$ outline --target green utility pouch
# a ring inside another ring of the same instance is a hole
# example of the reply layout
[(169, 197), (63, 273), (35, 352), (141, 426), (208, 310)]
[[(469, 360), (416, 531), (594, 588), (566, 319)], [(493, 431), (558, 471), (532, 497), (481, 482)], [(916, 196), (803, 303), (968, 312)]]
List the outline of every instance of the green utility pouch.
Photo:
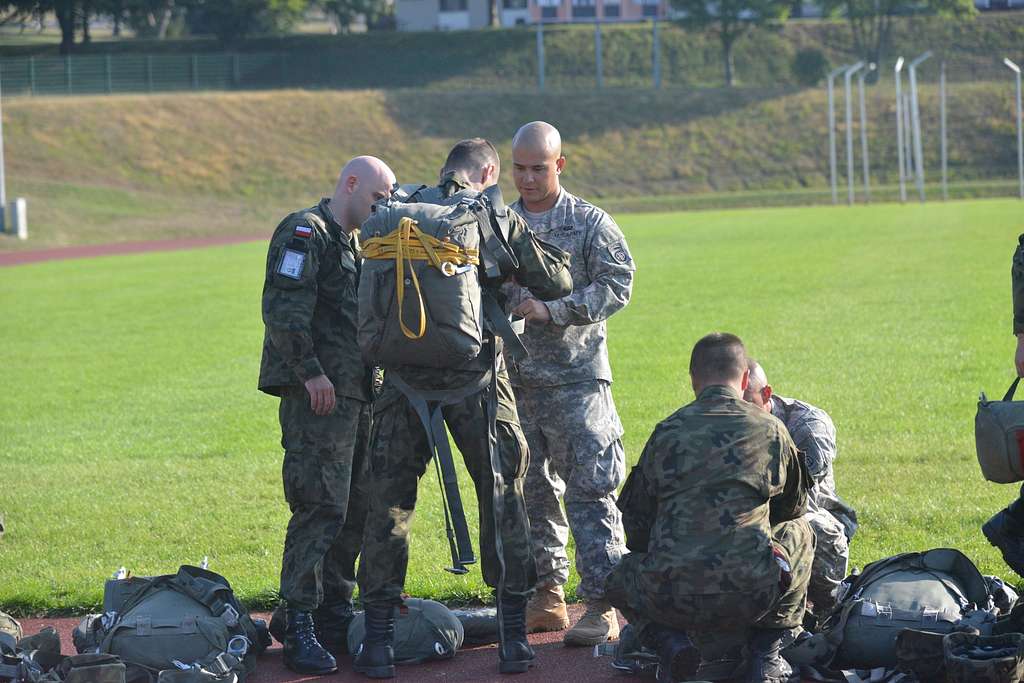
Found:
[(979, 463), (983, 475), (987, 480), (998, 483), (1011, 483), (1024, 480), (1024, 401), (1014, 401), (1013, 397), (1021, 378), (1016, 378), (1001, 401), (989, 401), (983, 392), (980, 397), (975, 422), (976, 450)]
[[(463, 625), (453, 612), (444, 605), (435, 601), (407, 597), (395, 618), (394, 658), (397, 664), (410, 664), (449, 659), (455, 656), (464, 639)], [(347, 637), (349, 651), (354, 653), (358, 651), (365, 636), (365, 616), (363, 612), (358, 612), (349, 626)]]
[(985, 636), (962, 633), (950, 633), (943, 639), (947, 683), (1017, 683), (1024, 678), (1024, 634), (1017, 633), (994, 636)]
[(81, 654), (65, 658), (61, 663), (42, 678), (40, 683), (126, 683), (126, 666), (116, 655), (106, 654)]

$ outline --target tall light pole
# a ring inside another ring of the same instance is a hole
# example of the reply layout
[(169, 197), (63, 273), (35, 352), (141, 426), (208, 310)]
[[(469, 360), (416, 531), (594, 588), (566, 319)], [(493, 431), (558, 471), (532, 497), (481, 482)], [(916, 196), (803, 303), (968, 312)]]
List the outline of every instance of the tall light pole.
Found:
[(829, 142), (830, 182), (833, 205), (838, 203), (837, 182), (837, 160), (835, 130), (834, 95), (834, 81), (837, 76), (845, 71), (847, 67), (845, 65), (839, 67), (831, 72), (827, 76), (827, 89)]
[(904, 155), (904, 131), (903, 120), (901, 83), (902, 79), (901, 71), (904, 64), (904, 59), (901, 55), (897, 60), (894, 69), (894, 74), (896, 97), (897, 136), (898, 158), (899, 195), (901, 203), (906, 201), (906, 190), (904, 170), (905, 166)]
[[(865, 70), (861, 70), (858, 75), (858, 86), (860, 129), (863, 179), (865, 198), (865, 202), (870, 202), (869, 159), (869, 155), (867, 137), (867, 120), (865, 102)], [(866, 71), (875, 71), (876, 65), (872, 62), (867, 65)]]
[(912, 60), (908, 67), (911, 92), (911, 107), (912, 127), (917, 189), (921, 203), (925, 201), (923, 154), (921, 134), (918, 93), (917, 89), (916, 72), (917, 66), (932, 56), (932, 51), (927, 51)]
[(943, 60), (940, 65), (940, 143), (942, 196), (944, 201), (948, 199), (948, 161), (947, 138), (947, 114), (946, 91), (946, 64)]
[[(1024, 201), (1024, 133), (1022, 133), (1022, 117), (1024, 117), (1022, 110), (1021, 75), (1021, 67), (1008, 58), (1004, 58), (1004, 64), (1009, 68), (1015, 72), (1016, 88), (1016, 106), (1017, 110), (1016, 121), (1018, 157), (1019, 193), (1020, 198)], [(2, 161), (0, 161), (0, 166), (2, 166)]]
[(848, 204), (852, 205), (854, 201), (854, 171), (852, 117), (852, 104), (851, 81), (853, 75), (865, 66), (864, 61), (858, 61), (847, 69), (844, 73), (845, 109), (846, 139), (848, 195)]

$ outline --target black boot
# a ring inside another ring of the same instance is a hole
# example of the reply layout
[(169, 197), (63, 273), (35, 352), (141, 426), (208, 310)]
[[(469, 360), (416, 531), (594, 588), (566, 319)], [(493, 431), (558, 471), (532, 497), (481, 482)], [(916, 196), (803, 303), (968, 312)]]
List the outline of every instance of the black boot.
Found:
[(788, 633), (788, 629), (762, 629), (756, 628), (752, 630), (748, 646), (748, 659), (746, 668), (741, 680), (745, 683), (788, 683), (793, 680), (794, 672), (792, 668), (781, 655), (783, 637)]
[(321, 675), (335, 672), (337, 668), (336, 660), (317, 640), (312, 613), (290, 609), (286, 609), (284, 613), (286, 624), (284, 642), (284, 663), (291, 670), (297, 673), (313, 675)]
[(336, 658), (349, 653), (347, 639), (348, 629), (353, 617), (352, 603), (347, 600), (340, 600), (334, 602), (321, 604), (313, 613), (316, 625), (316, 633), (319, 641)]
[(658, 660), (656, 679), (658, 683), (671, 683), (688, 679), (698, 672), (701, 662), (701, 655), (694, 643), (685, 632), (657, 624), (652, 624), (645, 627), (641, 639), (646, 646), (657, 652)]
[(499, 673), (525, 673), (533, 663), (535, 654), (527, 639), (526, 633), (525, 614), (527, 599), (523, 596), (506, 596), (501, 598), (500, 612), (504, 638), (500, 644), (499, 657)]
[(365, 605), (365, 637), (353, 661), (353, 668), (355, 672), (364, 674), (371, 678), (395, 678), (395, 672), (393, 645), (395, 629), (394, 607), (390, 605)]
[(269, 631), (271, 636), (280, 643), (284, 643), (287, 624), (285, 603), (282, 600), (273, 611), (269, 624)]
[(1010, 514), (1009, 507), (999, 512), (985, 523), (982, 527), (983, 534), (991, 544), (1000, 550), (1005, 563), (1018, 575), (1024, 576), (1024, 527)]

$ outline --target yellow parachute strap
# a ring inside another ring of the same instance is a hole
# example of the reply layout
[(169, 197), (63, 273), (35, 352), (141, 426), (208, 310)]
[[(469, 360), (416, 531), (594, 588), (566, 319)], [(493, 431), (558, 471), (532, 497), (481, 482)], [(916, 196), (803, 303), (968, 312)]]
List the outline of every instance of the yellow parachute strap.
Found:
[[(426, 318), (423, 297), (416, 273), (411, 261), (424, 259), (447, 276), (456, 274), (456, 266), (479, 265), (479, 251), (474, 249), (465, 249), (455, 244), (440, 240), (419, 230), (416, 221), (405, 216), (399, 220), (399, 226), (386, 236), (367, 239), (362, 246), (362, 257), (369, 259), (395, 259), (396, 295), (400, 327), (407, 338), (414, 340), (422, 338), (426, 330)], [(407, 261), (412, 284), (415, 289), (419, 308), (419, 329), (416, 333), (404, 323), (402, 306), (405, 294), (405, 273)]]

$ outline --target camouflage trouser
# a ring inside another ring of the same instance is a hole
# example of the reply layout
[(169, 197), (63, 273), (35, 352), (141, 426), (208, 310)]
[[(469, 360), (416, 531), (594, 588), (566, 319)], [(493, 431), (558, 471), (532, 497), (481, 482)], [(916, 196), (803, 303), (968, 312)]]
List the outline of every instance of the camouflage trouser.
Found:
[(647, 586), (640, 569), (647, 553), (633, 553), (626, 555), (609, 576), (606, 586), (606, 597), (640, 633), (652, 623), (687, 632), (698, 643), (729, 638), (731, 634), (745, 631), (751, 627), (781, 629), (792, 628), (802, 623), (815, 543), (814, 534), (805, 520), (799, 519), (776, 524), (772, 529), (774, 542), (788, 558), (792, 570), (788, 590), (782, 591), (777, 579), (743, 592), (688, 593), (689, 586)]
[[(409, 535), (414, 515), (419, 478), (424, 474), (431, 455), (424, 427), (408, 400), (385, 378), (384, 394), (377, 403), (370, 460), (370, 502), (359, 572), (359, 585), (363, 604), (379, 603), (400, 604), (409, 558)], [(528, 524), (523, 496), (523, 479), (529, 460), (529, 453), (519, 423), (507, 376), (501, 373), (498, 380), (497, 451), (504, 483), (502, 494), (501, 540), (505, 570), (505, 593), (528, 596), (536, 583), (536, 570), (529, 544)], [(475, 488), (479, 513), (480, 551), (483, 579), (492, 589), (498, 586), (500, 570), (496, 548), (493, 508), (494, 482), (488, 450), (488, 388), (443, 409), (444, 420), (462, 456)]]
[(836, 604), (834, 592), (847, 574), (849, 554), (849, 548), (844, 525), (826, 510), (819, 509), (804, 516), (816, 536), (816, 546), (808, 591), (808, 599), (813, 603), (816, 613), (825, 613)]
[[(620, 438), (623, 432), (613, 401), (609, 384), (599, 379), (562, 386), (538, 388), (515, 387), (515, 394), (531, 456), (531, 464), (526, 476), (526, 500), (529, 512), (532, 545), (537, 564), (540, 585), (565, 584), (569, 575), (569, 562), (566, 547), (570, 528), (575, 542), (576, 567), (581, 579), (578, 592), (585, 599), (602, 599), (608, 574), (626, 552), (620, 512), (616, 505), (616, 490), (625, 478), (625, 454)], [(565, 507), (564, 513), (560, 502), (563, 498)]]
[(312, 414), (307, 392), (301, 387), (291, 387), (282, 395), (279, 413), (285, 452), (282, 471), (285, 497), (292, 513), (286, 533), (282, 563), (280, 594), (290, 608), (311, 612), (322, 603), (351, 602), (355, 584), (355, 562), (359, 552), (366, 515), (367, 453), (372, 414), (370, 404), (338, 395), (335, 410), (325, 417)]

